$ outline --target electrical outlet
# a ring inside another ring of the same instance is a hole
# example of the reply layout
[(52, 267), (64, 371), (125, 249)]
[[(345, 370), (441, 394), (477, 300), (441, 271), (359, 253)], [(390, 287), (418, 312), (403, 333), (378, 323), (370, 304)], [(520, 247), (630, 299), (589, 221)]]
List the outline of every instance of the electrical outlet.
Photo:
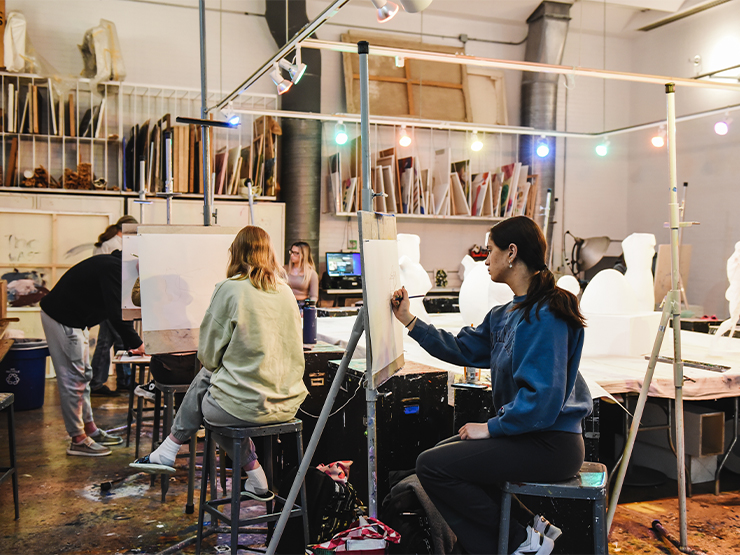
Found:
[(351, 250), (356, 250), (357, 248), (357, 240), (353, 240), (352, 239), (348, 240), (348, 248)]

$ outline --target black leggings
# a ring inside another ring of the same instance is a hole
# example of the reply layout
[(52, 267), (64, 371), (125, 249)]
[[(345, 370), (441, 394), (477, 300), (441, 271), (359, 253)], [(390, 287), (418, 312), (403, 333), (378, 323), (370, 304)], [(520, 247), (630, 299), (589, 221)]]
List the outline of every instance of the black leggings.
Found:
[[(498, 532), (500, 513), (501, 491), (498, 485), (505, 481), (516, 482), (530, 481), (539, 482), (563, 481), (577, 475), (584, 459), (584, 444), (581, 434), (551, 431), (479, 440), (461, 440), (459, 436), (452, 437), (419, 455), (416, 464), (417, 475), (427, 494), (457, 537), (460, 544), (469, 554), (492, 554), (497, 552)], [(526, 539), (525, 527), (512, 518), (509, 554)]]

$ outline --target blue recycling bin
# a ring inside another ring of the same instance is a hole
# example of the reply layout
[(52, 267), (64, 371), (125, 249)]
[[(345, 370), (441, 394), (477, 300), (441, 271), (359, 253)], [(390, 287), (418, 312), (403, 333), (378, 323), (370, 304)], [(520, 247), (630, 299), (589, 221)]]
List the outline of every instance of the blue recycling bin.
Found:
[(13, 393), (15, 398), (14, 407), (16, 411), (30, 410), (42, 407), (44, 403), (46, 360), (49, 353), (46, 341), (39, 339), (16, 339), (12, 347), (0, 363), (0, 392)]

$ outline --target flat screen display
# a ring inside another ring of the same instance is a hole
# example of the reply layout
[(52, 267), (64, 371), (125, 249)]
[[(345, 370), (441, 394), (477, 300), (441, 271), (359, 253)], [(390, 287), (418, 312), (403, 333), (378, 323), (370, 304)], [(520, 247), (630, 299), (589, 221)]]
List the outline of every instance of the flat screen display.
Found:
[(327, 272), (330, 277), (354, 277), (361, 276), (361, 253), (353, 252), (342, 253), (338, 252), (326, 252), (326, 262)]

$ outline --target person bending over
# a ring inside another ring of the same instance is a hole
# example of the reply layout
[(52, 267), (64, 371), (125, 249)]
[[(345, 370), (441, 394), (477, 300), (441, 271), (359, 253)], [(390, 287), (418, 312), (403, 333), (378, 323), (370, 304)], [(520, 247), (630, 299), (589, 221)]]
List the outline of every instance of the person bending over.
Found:
[[(116, 391), (110, 390), (106, 384), (110, 369), (110, 355), (112, 346), (118, 351), (123, 350), (123, 343), (120, 336), (107, 319), (99, 324), (98, 335), (91, 363), (93, 370), (93, 376), (90, 383), (91, 395), (108, 396), (115, 396), (120, 392), (128, 389), (132, 378), (131, 364), (122, 364), (116, 365)], [(93, 255), (109, 254), (117, 250), (122, 250), (122, 224), (139, 224), (133, 216), (124, 215), (116, 223), (111, 225), (99, 236), (98, 241), (94, 244)]]
[[(287, 421), (294, 417), (307, 392), (303, 382), (304, 362), (300, 316), (294, 296), (285, 281), (285, 274), (271, 246), (269, 235), (260, 227), (248, 226), (239, 231), (231, 246), (227, 279), (217, 284), (208, 309), (201, 323), (198, 356), (203, 367), (191, 384), (175, 417), (171, 433), (155, 451), (129, 465), (135, 468), (152, 473), (175, 472), (174, 463), (179, 447), (196, 433), (204, 419), (214, 426), (250, 427)], [(248, 477), (243, 490), (255, 499), (269, 500), (272, 496), (267, 487), (267, 482), (251, 440), (244, 442), (241, 456)], [(231, 441), (214, 434), (214, 439), (231, 455)]]
[(144, 347), (131, 322), (123, 322), (121, 311), (121, 278), (122, 272), (121, 251), (117, 250), (110, 254), (105, 254), (85, 259), (65, 272), (55, 286), (40, 302), (42, 324), (57, 377), (62, 413), (67, 433), (73, 438), (66, 454), (78, 456), (101, 456), (110, 455), (111, 451), (107, 446), (121, 444), (122, 439), (97, 428), (94, 421), (90, 400), (90, 384), (93, 373), (90, 363), (88, 329), (107, 320), (120, 336), (125, 347), (137, 354), (144, 354)]
[(292, 244), (290, 251), (290, 262), (284, 267), (287, 272), (288, 282), (300, 306), (304, 305), (306, 300), (318, 301), (319, 278), (316, 270), (310, 247), (306, 242), (299, 241)]
[[(501, 490), (496, 486), (504, 482), (550, 482), (566, 480), (577, 474), (584, 460), (584, 445), (581, 433), (581, 421), (591, 412), (592, 400), (588, 387), (578, 371), (584, 336), (584, 322), (575, 296), (555, 286), (554, 277), (545, 264), (546, 241), (538, 226), (528, 218), (522, 216), (506, 219), (491, 229), (486, 262), (492, 281), (509, 285), (516, 296), (510, 303), (493, 308), (478, 327), (465, 327), (455, 336), (418, 319), (410, 313), (408, 295), (404, 288), (394, 293), (392, 307), (395, 315), (409, 330), (409, 335), (434, 357), (459, 366), (490, 367), (495, 416), (484, 423), (469, 423), (461, 427), (458, 434), (419, 455), (416, 465), (417, 475), (425, 490), (466, 551), (472, 554), (497, 553)], [(509, 551), (518, 554), (548, 555), (561, 531), (539, 515), (525, 527), (513, 518)]]

